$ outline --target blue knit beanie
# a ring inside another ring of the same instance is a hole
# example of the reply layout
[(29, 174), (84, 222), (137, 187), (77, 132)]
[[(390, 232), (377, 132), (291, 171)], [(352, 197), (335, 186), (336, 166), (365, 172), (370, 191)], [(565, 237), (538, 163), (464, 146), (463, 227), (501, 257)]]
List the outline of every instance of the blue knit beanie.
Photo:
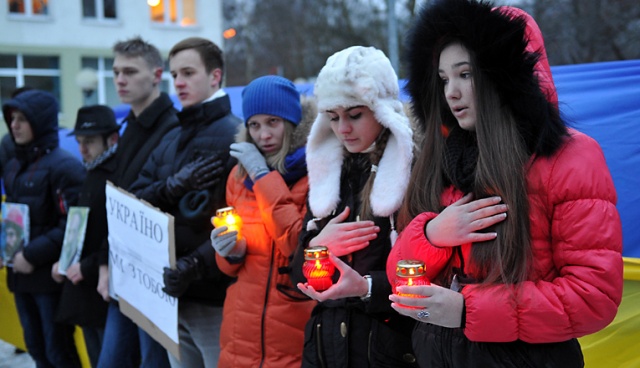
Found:
[(257, 78), (250, 83), (243, 89), (242, 96), (242, 103), (244, 120), (246, 125), (249, 119), (256, 114), (264, 114), (276, 116), (286, 120), (297, 126), (300, 122), (302, 114), (301, 108), (300, 95), (293, 83), (287, 79), (279, 76), (270, 75)]

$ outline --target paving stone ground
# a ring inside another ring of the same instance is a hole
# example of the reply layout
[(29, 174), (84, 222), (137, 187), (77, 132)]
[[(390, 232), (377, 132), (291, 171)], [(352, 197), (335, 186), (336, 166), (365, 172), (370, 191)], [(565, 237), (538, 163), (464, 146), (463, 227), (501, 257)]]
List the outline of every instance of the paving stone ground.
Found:
[(15, 354), (15, 347), (12, 345), (0, 339), (0, 368), (35, 368), (36, 366), (32, 359), (28, 353)]

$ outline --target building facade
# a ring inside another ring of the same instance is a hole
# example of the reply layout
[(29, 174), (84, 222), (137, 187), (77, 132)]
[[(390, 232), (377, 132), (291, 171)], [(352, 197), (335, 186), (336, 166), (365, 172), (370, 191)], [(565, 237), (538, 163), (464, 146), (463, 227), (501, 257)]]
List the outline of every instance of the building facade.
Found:
[[(112, 61), (112, 47), (116, 42), (139, 36), (156, 46), (165, 57), (174, 44), (187, 37), (204, 37), (223, 47), (223, 27), (222, 0), (0, 0), (0, 104), (8, 99), (15, 89), (24, 85), (52, 92), (60, 101), (60, 125), (67, 127), (73, 127), (76, 112), (82, 105), (99, 103), (114, 107), (120, 103), (113, 84)], [(173, 93), (171, 78), (165, 67), (162, 89)], [(0, 132), (6, 131), (6, 123), (0, 125)]]

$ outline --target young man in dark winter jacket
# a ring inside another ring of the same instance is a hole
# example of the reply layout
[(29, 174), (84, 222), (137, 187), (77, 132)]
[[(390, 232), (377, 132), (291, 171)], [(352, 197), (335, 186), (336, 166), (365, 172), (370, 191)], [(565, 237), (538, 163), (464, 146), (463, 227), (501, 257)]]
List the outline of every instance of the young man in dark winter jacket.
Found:
[(28, 351), (38, 366), (81, 367), (73, 338), (73, 326), (56, 323), (54, 319), (60, 296), (60, 286), (51, 278), (50, 269), (59, 258), (63, 240), (68, 206), (75, 205), (81, 185), (85, 177), (85, 170), (77, 159), (59, 147), (58, 128), (58, 103), (54, 96), (47, 92), (39, 90), (28, 90), (5, 102), (2, 108), (4, 118), (15, 145), (15, 155), (6, 165), (3, 176), (7, 202), (25, 204), (29, 209), (29, 236), (23, 248), (14, 255), (8, 275), (8, 287), (13, 292)]
[[(178, 126), (177, 112), (170, 97), (166, 93), (159, 91), (163, 69), (163, 60), (157, 48), (138, 37), (115, 43), (113, 48), (115, 56), (113, 66), (115, 87), (122, 102), (131, 105), (131, 110), (125, 119), (126, 127), (120, 138), (115, 156), (116, 168), (112, 182), (117, 186), (131, 192), (131, 186), (154, 148), (158, 146), (168, 132)], [(120, 312), (118, 304), (114, 302), (109, 305), (102, 348), (98, 367), (145, 367), (160, 368), (169, 366), (166, 350), (148, 334)], [(108, 244), (105, 242), (101, 251), (98, 290), (105, 300), (109, 300)]]
[[(229, 278), (220, 272), (215, 263), (215, 255), (209, 237), (212, 227), (210, 219), (217, 209), (225, 206), (225, 185), (228, 174), (235, 163), (235, 159), (230, 158), (229, 150), (241, 121), (232, 115), (229, 96), (221, 89), (224, 63), (221, 50), (211, 41), (200, 38), (188, 38), (175, 45), (169, 53), (170, 70), (174, 80), (174, 85), (184, 109), (179, 113), (180, 129), (169, 134), (146, 163), (133, 188), (136, 195), (175, 217), (176, 269), (164, 269), (165, 292), (179, 299), (178, 325), (181, 363), (185, 367), (216, 367), (219, 355), (219, 332), (222, 316), (222, 307)], [(181, 366), (171, 355), (170, 360), (173, 367)]]
[(58, 322), (81, 326), (88, 355), (92, 366), (96, 367), (101, 348), (108, 305), (97, 291), (100, 247), (107, 238), (108, 233), (105, 201), (106, 203), (105, 187), (106, 181), (111, 179), (116, 168), (116, 161), (114, 157), (117, 147), (119, 127), (112, 109), (107, 106), (96, 105), (83, 107), (78, 111), (75, 128), (69, 135), (75, 135), (87, 174), (79, 196), (78, 206), (89, 208), (87, 223), (80, 260), (66, 268), (66, 278), (59, 273), (59, 263), (55, 263), (51, 271), (54, 279), (59, 282), (64, 282), (59, 308), (56, 317)]

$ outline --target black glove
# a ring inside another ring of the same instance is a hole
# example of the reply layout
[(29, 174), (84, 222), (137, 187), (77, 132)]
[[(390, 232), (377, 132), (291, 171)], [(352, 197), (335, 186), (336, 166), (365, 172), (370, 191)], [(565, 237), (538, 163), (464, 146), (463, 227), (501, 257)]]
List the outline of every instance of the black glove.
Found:
[(168, 177), (166, 181), (166, 190), (169, 195), (175, 199), (178, 199), (188, 192), (195, 190), (201, 190), (210, 188), (220, 182), (222, 174), (224, 170), (224, 162), (215, 154), (205, 158), (199, 157), (198, 159), (184, 166), (176, 173), (172, 176)]
[(183, 295), (192, 281), (200, 279), (201, 275), (199, 262), (197, 258), (193, 256), (187, 256), (178, 259), (176, 262), (176, 270), (164, 267), (163, 279), (165, 285), (163, 289), (164, 292), (169, 295), (177, 298)]

